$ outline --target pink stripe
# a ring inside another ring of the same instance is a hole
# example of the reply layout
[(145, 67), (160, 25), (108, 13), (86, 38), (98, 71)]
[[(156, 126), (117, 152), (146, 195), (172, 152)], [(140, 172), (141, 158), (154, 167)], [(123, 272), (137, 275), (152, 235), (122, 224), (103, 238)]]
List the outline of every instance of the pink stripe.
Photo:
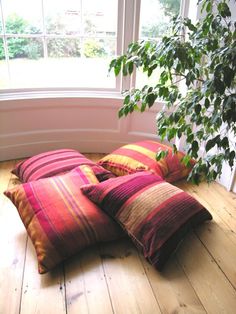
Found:
[[(46, 160), (49, 158), (46, 158), (52, 156), (56, 155), (56, 156), (67, 153), (73, 152), (73, 154), (77, 153), (76, 151), (72, 150), (68, 150), (62, 149), (64, 150), (57, 150), (44, 153), (37, 155), (33, 157), (31, 157), (27, 160), (25, 161), (20, 165), (19, 174), (22, 178), (24, 175), (24, 174), (28, 167), (32, 166), (33, 168), (33, 164), (35, 164), (37, 165), (40, 160), (45, 158)], [(22, 170), (21, 168), (22, 166)]]
[[(50, 222), (50, 221), (45, 212), (42, 205), (37, 197), (35, 192), (37, 189), (33, 190), (31, 183), (28, 183), (23, 185), (27, 198), (36, 216), (38, 221), (45, 233), (49, 240), (57, 251), (60, 256), (63, 256), (68, 254), (68, 247), (67, 243), (64, 243), (64, 242), (59, 233), (58, 234), (54, 227)], [(64, 252), (64, 254), (63, 255), (60, 253)]]

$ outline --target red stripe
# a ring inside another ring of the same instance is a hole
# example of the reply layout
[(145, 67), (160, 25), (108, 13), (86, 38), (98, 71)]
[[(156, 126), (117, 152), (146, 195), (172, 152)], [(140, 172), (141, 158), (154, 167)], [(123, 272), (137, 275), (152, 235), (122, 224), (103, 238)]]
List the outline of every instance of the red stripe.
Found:
[(64, 242), (61, 236), (50, 222), (50, 220), (40, 203), (35, 193), (38, 189), (33, 189), (31, 184), (30, 183), (23, 185), (28, 200), (36, 216), (38, 221), (45, 233), (49, 240), (57, 251), (58, 254), (63, 257), (68, 255), (69, 251), (68, 250), (68, 244)]

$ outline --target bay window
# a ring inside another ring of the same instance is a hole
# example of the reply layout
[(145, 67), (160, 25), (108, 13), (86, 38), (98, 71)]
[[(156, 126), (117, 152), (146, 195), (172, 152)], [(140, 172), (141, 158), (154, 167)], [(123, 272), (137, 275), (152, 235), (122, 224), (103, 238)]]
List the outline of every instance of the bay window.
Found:
[[(132, 81), (128, 78), (115, 77), (111, 72), (108, 76), (109, 61), (116, 56), (125, 52), (128, 44), (132, 41), (144, 38), (154, 38), (158, 40), (165, 32), (171, 16), (166, 9), (167, 0), (63, 0), (59, 1), (55, 0), (1, 0), (0, 5), (0, 91), (4, 92), (36, 90), (92, 90), (119, 91), (125, 88), (129, 88), (130, 84), (135, 85), (135, 78), (139, 87), (146, 79), (142, 74), (138, 73), (137, 78), (133, 77)], [(176, 0), (175, 10), (179, 10), (180, 1)]]

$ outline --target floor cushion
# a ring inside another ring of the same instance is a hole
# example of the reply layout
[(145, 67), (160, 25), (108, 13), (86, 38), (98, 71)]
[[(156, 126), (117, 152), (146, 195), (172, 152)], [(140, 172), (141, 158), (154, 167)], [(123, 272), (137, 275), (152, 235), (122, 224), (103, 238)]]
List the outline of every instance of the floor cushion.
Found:
[(147, 260), (159, 270), (161, 270), (167, 260), (176, 248), (188, 230), (200, 223), (206, 220), (212, 219), (211, 215), (200, 203), (187, 193), (165, 181), (161, 177), (146, 171), (124, 176), (108, 180), (98, 184), (90, 184), (81, 187), (82, 192), (91, 200), (99, 206), (119, 223), (132, 239), (136, 245), (144, 255)]
[[(130, 174), (134, 173), (140, 170), (150, 170), (155, 174), (159, 175), (167, 181), (170, 182), (174, 182), (181, 179), (186, 177), (189, 174), (194, 163), (192, 160), (189, 163), (189, 167), (186, 167), (180, 160), (186, 155), (180, 151), (176, 154), (172, 154), (173, 151), (171, 147), (155, 141), (146, 140), (139, 142), (126, 145), (121, 147), (99, 160), (98, 163), (101, 166), (112, 172), (118, 176)], [(168, 150), (169, 152), (167, 156), (159, 161), (156, 160), (156, 153), (161, 150)]]
[(119, 238), (123, 233), (118, 224), (81, 193), (79, 186), (90, 183), (99, 183), (90, 167), (86, 166), (81, 166), (64, 175), (43, 179), (22, 184), (15, 187), (5, 192), (5, 195), (13, 202), (16, 207), (35, 248), (37, 254), (39, 274), (45, 273), (70, 256), (95, 243), (109, 241)]
[(73, 169), (78, 166), (83, 165), (88, 165), (93, 168), (93, 170), (99, 181), (105, 180), (114, 176), (110, 171), (106, 170), (92, 161), (87, 158), (82, 154), (75, 150), (71, 149), (59, 149), (38, 154), (23, 161), (19, 162), (16, 166), (11, 172), (19, 178), (21, 182), (28, 182), (65, 173)]

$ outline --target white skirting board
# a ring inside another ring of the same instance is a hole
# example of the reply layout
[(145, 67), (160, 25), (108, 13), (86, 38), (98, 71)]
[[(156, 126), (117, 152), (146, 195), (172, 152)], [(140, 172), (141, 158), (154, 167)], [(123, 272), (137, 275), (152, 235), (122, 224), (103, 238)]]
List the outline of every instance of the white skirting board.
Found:
[(157, 139), (155, 128), (155, 119), (157, 108), (153, 108), (148, 112), (142, 114), (138, 113), (133, 114), (125, 118), (118, 119), (118, 110), (122, 103), (122, 99), (103, 97), (105, 98), (84, 97), (53, 98), (18, 99), (0, 100), (0, 160), (5, 160), (28, 157), (41, 152), (53, 149), (66, 148), (72, 148), (77, 149), (82, 152), (94, 152), (107, 153), (118, 147), (127, 143), (147, 139)]

